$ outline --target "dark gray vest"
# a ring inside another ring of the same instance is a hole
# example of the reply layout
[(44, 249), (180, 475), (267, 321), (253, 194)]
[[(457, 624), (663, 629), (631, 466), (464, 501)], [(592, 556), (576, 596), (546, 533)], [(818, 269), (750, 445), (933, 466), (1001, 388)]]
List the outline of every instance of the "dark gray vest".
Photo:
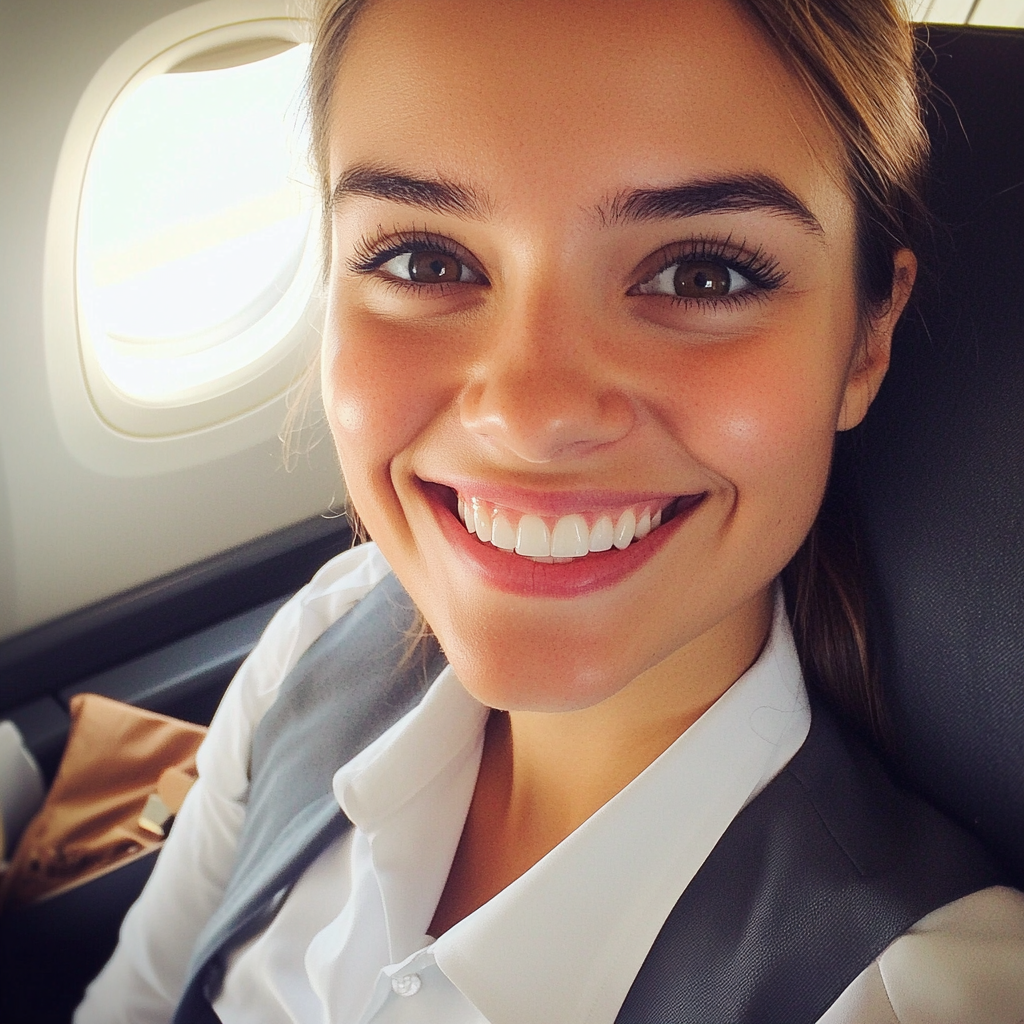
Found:
[[(815, 700), (810, 736), (785, 770), (737, 816), (671, 912), (623, 1003), (616, 1024), (741, 1024), (813, 1024), (850, 983), (892, 941), (929, 911), (1002, 879), (977, 842), (922, 801), (895, 787), (871, 752), (852, 737)], [(414, 608), (395, 577), (391, 574), (314, 643), (284, 682), (279, 696), (256, 730), (252, 754), (250, 799), (234, 869), (221, 904), (199, 938), (174, 1024), (203, 1024), (217, 1020), (212, 1010), (230, 951), (266, 927), (305, 868), (350, 826), (334, 800), (331, 784), (335, 771), (417, 704), (445, 662), (440, 654), (407, 658)]]

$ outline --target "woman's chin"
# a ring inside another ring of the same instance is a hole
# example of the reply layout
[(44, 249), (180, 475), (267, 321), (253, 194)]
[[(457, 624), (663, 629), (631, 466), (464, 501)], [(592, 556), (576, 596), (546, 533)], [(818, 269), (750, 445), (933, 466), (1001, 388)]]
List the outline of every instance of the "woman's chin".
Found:
[(465, 689), (484, 705), (501, 710), (560, 713), (594, 707), (624, 688), (645, 667), (626, 665), (621, 656), (610, 658), (607, 650), (597, 650), (591, 645), (575, 645), (562, 642), (538, 643), (536, 637), (518, 644), (511, 638), (499, 645), (481, 644), (478, 636), (465, 643), (457, 641), (442, 642), (452, 667)]

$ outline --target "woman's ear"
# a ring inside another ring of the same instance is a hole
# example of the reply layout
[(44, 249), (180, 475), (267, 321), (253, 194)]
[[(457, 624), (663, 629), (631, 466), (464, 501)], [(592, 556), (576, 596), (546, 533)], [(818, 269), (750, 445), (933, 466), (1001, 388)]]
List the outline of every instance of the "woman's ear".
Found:
[(870, 317), (863, 342), (859, 344), (850, 365), (836, 429), (840, 431), (851, 429), (862, 421), (883, 380), (889, 365), (893, 332), (910, 296), (917, 273), (917, 259), (909, 249), (901, 249), (894, 255), (894, 274), (892, 296), (887, 306), (876, 315)]

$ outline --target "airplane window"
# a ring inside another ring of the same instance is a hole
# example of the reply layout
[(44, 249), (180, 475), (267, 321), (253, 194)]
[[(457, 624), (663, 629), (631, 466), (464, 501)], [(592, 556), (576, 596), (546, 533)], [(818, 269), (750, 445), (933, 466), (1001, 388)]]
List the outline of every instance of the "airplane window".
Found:
[(918, 0), (911, 4), (913, 17), (919, 20), (938, 23), (955, 24), (967, 24), (998, 27), (1013, 27), (1024, 26), (1024, 0)]
[(969, 17), (969, 24), (1010, 27), (1024, 27), (1024, 0), (978, 0), (974, 5)]
[(117, 392), (136, 404), (179, 407), (229, 390), (255, 377), (306, 314), (317, 279), (316, 196), (307, 162), (301, 93), (311, 47), (277, 40), (271, 57), (252, 44), (219, 47), (145, 80), (115, 103), (100, 127), (88, 164), (79, 213), (76, 272), (80, 340), (91, 350), (91, 363)]

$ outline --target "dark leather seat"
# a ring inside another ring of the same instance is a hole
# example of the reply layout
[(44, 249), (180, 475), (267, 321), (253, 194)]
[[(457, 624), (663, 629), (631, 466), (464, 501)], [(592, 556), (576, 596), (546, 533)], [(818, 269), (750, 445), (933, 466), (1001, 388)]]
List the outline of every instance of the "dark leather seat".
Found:
[(933, 802), (976, 832), (1004, 861), (1017, 885), (1024, 888), (1024, 144), (1024, 31), (961, 29), (929, 32), (932, 52), (925, 60), (936, 86), (931, 128), (934, 150), (930, 203), (942, 224), (935, 236), (934, 280), (923, 280), (916, 313), (903, 322), (895, 340), (891, 370), (863, 427), (842, 443), (832, 484), (854, 498), (874, 579), (873, 600), (889, 706), (898, 737), (898, 752), (906, 778)]

